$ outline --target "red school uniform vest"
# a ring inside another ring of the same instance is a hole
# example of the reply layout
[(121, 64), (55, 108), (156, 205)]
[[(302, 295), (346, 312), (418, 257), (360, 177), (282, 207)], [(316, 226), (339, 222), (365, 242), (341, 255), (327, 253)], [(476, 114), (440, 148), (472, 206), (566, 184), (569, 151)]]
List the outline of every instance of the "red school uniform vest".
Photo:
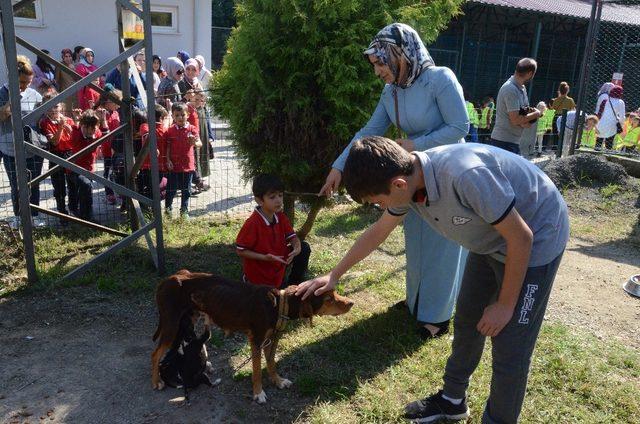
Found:
[[(65, 122), (73, 128), (74, 124), (73, 120), (67, 117), (61, 116), (61, 119), (54, 123), (50, 118), (46, 117), (40, 122), (40, 127), (43, 134), (49, 138), (55, 135), (61, 125)], [(71, 136), (72, 132), (70, 132), (65, 129), (61, 133), (58, 144), (54, 146), (54, 145), (50, 143), (50, 150), (55, 153), (63, 153), (71, 150)]]
[(190, 172), (195, 170), (195, 158), (193, 146), (189, 143), (188, 138), (189, 134), (199, 137), (197, 128), (189, 124), (183, 127), (179, 127), (175, 124), (172, 124), (165, 133), (164, 138), (167, 147), (170, 151), (170, 159), (173, 165), (173, 172)]
[[(164, 136), (166, 129), (162, 123), (156, 123), (156, 138), (158, 150), (159, 151), (158, 162), (160, 172), (166, 172), (166, 146), (164, 143)], [(149, 127), (147, 123), (143, 123), (140, 127), (139, 132), (141, 136), (142, 144), (143, 146), (148, 140)], [(151, 163), (150, 156), (153, 152), (150, 151), (146, 157), (140, 169), (147, 170), (151, 169)]]
[[(97, 129), (92, 138), (85, 138), (82, 133), (80, 127), (74, 126), (71, 136), (71, 142), (72, 152), (75, 154), (102, 136), (102, 133)], [(94, 167), (97, 154), (97, 150), (95, 148), (75, 160), (76, 164), (81, 167), (92, 172), (95, 171)]]

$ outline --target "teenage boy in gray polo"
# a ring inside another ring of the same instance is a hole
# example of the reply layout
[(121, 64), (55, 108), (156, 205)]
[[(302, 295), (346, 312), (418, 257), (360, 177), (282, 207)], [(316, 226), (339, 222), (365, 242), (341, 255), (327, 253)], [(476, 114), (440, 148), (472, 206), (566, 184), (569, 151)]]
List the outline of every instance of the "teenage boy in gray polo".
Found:
[(357, 200), (378, 204), (386, 209), (380, 219), (361, 235), (341, 261), (329, 274), (301, 284), (297, 292), (305, 297), (314, 292), (318, 295), (333, 288), (344, 273), (378, 247), (401, 221), (409, 209), (414, 209), (441, 234), (457, 242), (470, 251), (456, 307), (452, 352), (446, 366), (443, 391), (409, 404), (405, 407), (405, 417), (416, 422), (430, 422), (441, 418), (462, 419), (469, 417), (466, 395), (470, 377), (480, 361), (486, 337), (492, 337), (493, 353), (493, 373), (490, 393), (483, 416), (484, 423), (516, 423), (522, 406), (531, 357), (543, 318), (552, 284), (568, 238), (569, 228), (567, 207), (557, 188), (543, 172), (523, 158), (496, 147), (470, 143), (441, 146), (422, 152), (408, 153), (392, 141), (382, 137), (367, 137), (354, 143), (344, 169), (344, 182), (349, 193)]
[(541, 113), (535, 109), (523, 115), (520, 111), (530, 106), (525, 85), (533, 78), (537, 69), (537, 64), (535, 60), (530, 58), (523, 58), (518, 61), (514, 74), (503, 84), (498, 93), (496, 104), (496, 119), (489, 144), (499, 147), (520, 155), (520, 141), (524, 128), (531, 127), (533, 121), (540, 117)]

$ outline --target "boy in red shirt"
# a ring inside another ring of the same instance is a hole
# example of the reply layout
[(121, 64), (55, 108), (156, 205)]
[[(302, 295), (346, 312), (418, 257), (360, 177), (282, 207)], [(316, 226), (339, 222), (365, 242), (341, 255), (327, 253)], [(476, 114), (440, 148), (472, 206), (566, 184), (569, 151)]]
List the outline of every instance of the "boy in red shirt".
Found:
[[(79, 175), (75, 173), (70, 173), (69, 178), (69, 210), (80, 218), (88, 221), (92, 221), (92, 208), (93, 204), (92, 193), (92, 183), (87, 177)], [(71, 135), (71, 147), (73, 154), (77, 153), (102, 136), (102, 134), (98, 129), (99, 120), (95, 111), (89, 109), (82, 113), (79, 120), (79, 126), (74, 126)], [(79, 166), (92, 172), (95, 171), (95, 162), (98, 151), (94, 148), (73, 161)]]
[(188, 206), (192, 177), (195, 166), (195, 159), (193, 147), (201, 147), (202, 143), (199, 138), (199, 130), (188, 122), (188, 109), (185, 103), (174, 103), (171, 108), (173, 123), (166, 131), (164, 137), (167, 152), (166, 165), (168, 182), (165, 200), (165, 211), (167, 215), (171, 216), (173, 200), (178, 189), (181, 190), (181, 196), (180, 217), (188, 220)]
[[(238, 255), (242, 258), (243, 265), (244, 281), (259, 285), (266, 285), (278, 288), (297, 283), (303, 281), (308, 267), (309, 258), (311, 251), (308, 243), (299, 241), (286, 215), (282, 212), (284, 185), (277, 177), (266, 174), (260, 174), (253, 180), (252, 190), (258, 205), (253, 213), (245, 222), (236, 239), (236, 247)], [(291, 264), (291, 272), (286, 282), (284, 281), (286, 267)]]
[[(157, 151), (155, 152), (158, 157), (158, 163), (161, 176), (165, 170), (166, 158), (166, 148), (164, 145), (164, 136), (166, 129), (165, 121), (168, 114), (165, 108), (156, 103), (155, 108), (156, 131)], [(150, 154), (147, 154), (136, 179), (138, 191), (145, 196), (150, 198), (152, 197), (151, 170), (151, 165)], [(149, 127), (148, 123), (143, 123), (140, 127), (139, 132), (141, 136), (142, 146), (148, 142)]]
[[(96, 111), (99, 121), (99, 125), (100, 131), (104, 134), (111, 132), (120, 126), (120, 116), (118, 111), (119, 107), (117, 101), (122, 101), (122, 91), (111, 87), (106, 93), (101, 96)], [(116, 141), (113, 136), (102, 144), (100, 148), (104, 162), (103, 177), (108, 179), (111, 173), (115, 173), (113, 158), (112, 142)], [(115, 194), (111, 188), (105, 186), (105, 195), (108, 204), (115, 205), (117, 201)], [(123, 135), (118, 135), (118, 139), (123, 139)], [(111, 85), (107, 83), (107, 88)]]
[[(49, 151), (58, 156), (64, 158), (68, 158), (71, 154), (71, 135), (74, 124), (73, 120), (65, 116), (61, 113), (62, 107), (61, 103), (51, 108), (40, 122), (40, 128), (42, 132), (47, 138), (49, 142)], [(65, 205), (65, 200), (67, 188), (67, 184), (64, 170), (60, 169), (51, 175), (51, 179), (58, 213), (69, 214)], [(43, 101), (47, 101), (54, 97), (54, 93), (43, 95)], [(49, 169), (53, 168), (56, 164), (50, 161), (49, 164)], [(60, 221), (64, 225), (68, 222), (65, 220)]]

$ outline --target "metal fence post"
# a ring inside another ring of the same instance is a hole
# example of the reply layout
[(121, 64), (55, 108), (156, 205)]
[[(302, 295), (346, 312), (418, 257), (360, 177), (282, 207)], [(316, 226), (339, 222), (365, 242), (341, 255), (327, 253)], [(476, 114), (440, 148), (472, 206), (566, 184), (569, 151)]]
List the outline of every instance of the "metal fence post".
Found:
[[(585, 42), (585, 49), (580, 72), (580, 84), (578, 88), (578, 101), (576, 107), (578, 112), (582, 111), (585, 101), (587, 88), (590, 77), (590, 64), (595, 51), (595, 42), (599, 26), (599, 23), (602, 11), (602, 0), (593, 0), (590, 20), (587, 35)], [(573, 133), (569, 150), (569, 155), (573, 155), (575, 152), (576, 141), (582, 133), (582, 113), (578, 113), (575, 120)]]
[(13, 140), (15, 155), (15, 171), (17, 178), (20, 214), (23, 232), (23, 241), (28, 280), (32, 282), (37, 281), (37, 277), (33, 236), (33, 228), (31, 217), (29, 179), (27, 175), (26, 154), (24, 143), (23, 121), (21, 110), (21, 99), (17, 69), (18, 69), (15, 30), (13, 19), (13, 8), (10, 0), (0, 0), (1, 7), (0, 11), (2, 23), (2, 32), (6, 64), (9, 70), (15, 70), (8, 73), (11, 114), (11, 119), (13, 130)]
[[(162, 218), (158, 156), (155, 153), (157, 149), (155, 106), (154, 90), (146, 90), (147, 100), (147, 111), (149, 131), (148, 142), (150, 146), (151, 174), (153, 202), (153, 212), (155, 219), (155, 228), (157, 259), (157, 266), (159, 274), (164, 274), (166, 269), (163, 235)], [(145, 39), (145, 54), (152, 52), (152, 27), (150, 19), (143, 20)], [(153, 60), (146, 56), (145, 68), (147, 84), (148, 86), (153, 84)], [(150, 11), (150, 0), (143, 0), (143, 11)]]

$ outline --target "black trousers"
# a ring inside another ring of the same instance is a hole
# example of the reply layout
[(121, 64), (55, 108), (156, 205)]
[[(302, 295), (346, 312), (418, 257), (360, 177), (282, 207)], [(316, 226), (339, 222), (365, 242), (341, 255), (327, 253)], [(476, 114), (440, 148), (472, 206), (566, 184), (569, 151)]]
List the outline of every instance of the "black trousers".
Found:
[[(63, 168), (51, 174), (51, 179), (57, 211), (63, 213), (67, 213), (65, 202), (67, 191), (67, 187), (69, 186), (68, 177), (71, 174), (67, 174)], [(59, 152), (52, 151), (54, 154), (62, 158), (67, 158), (71, 155), (71, 151)], [(49, 169), (53, 168), (56, 164), (52, 162), (49, 162)]]
[(288, 277), (282, 285), (281, 289), (291, 285), (299, 284), (305, 280), (305, 276), (308, 269), (309, 260), (311, 252), (310, 245), (305, 241), (301, 241), (301, 251), (293, 260), (290, 266), (291, 266), (290, 272)]
[(597, 138), (596, 141), (595, 148), (601, 148), (604, 140), (605, 149), (610, 150), (612, 150), (613, 146), (613, 143), (615, 136), (610, 136), (612, 137), (604, 138)]
[(69, 175), (69, 209), (73, 212), (80, 218), (86, 220), (92, 220), (92, 215), (93, 200), (92, 195), (92, 185), (91, 180), (83, 176), (74, 173)]

